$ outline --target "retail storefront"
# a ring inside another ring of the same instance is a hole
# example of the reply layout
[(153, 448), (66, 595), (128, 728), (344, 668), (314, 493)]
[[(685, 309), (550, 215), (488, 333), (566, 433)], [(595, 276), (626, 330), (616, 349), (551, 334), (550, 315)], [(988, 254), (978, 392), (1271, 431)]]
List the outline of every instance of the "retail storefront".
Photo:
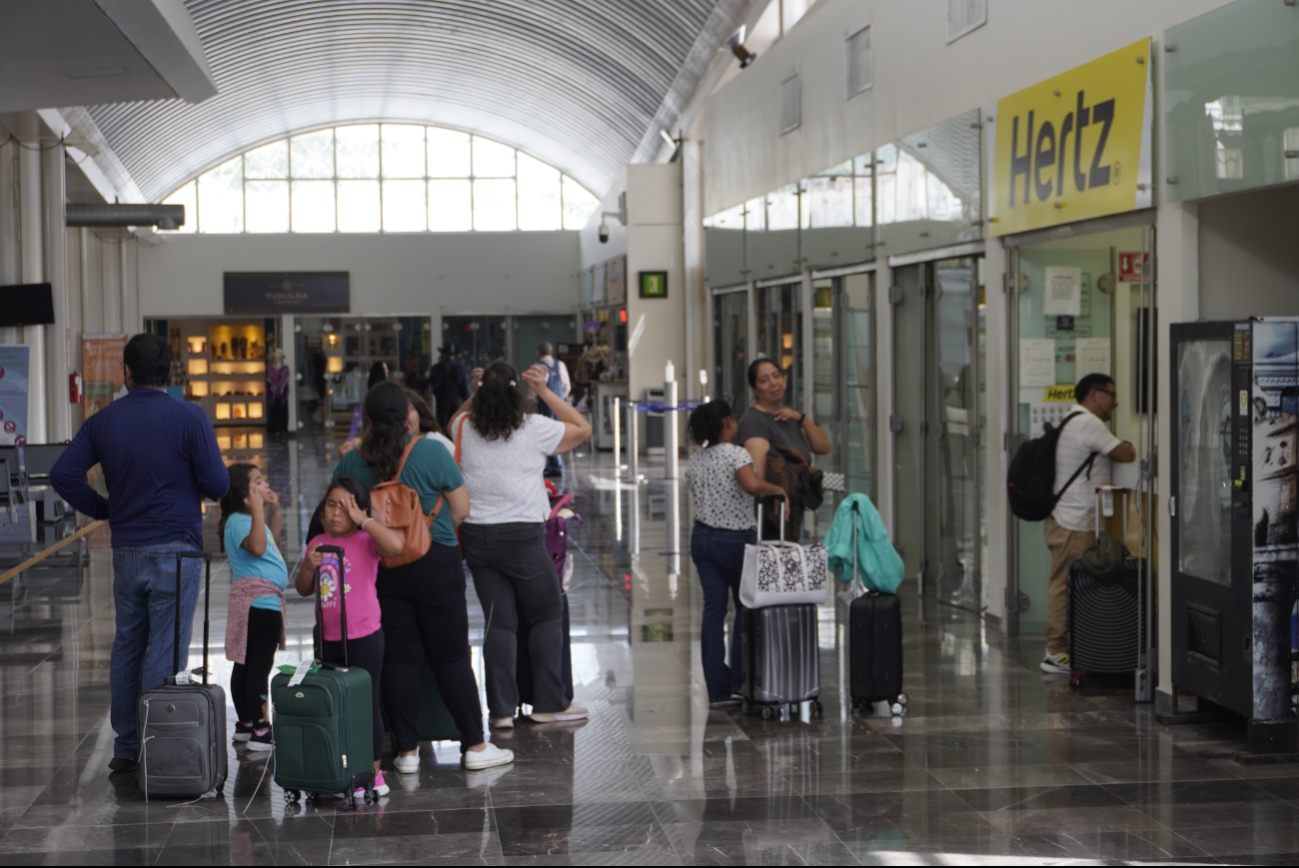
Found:
[[(1155, 405), (1157, 296), (1153, 267), (1156, 239), (1151, 170), (1153, 115), (1150, 38), (998, 100), (989, 207), (990, 235), (999, 236), (1006, 262), (1005, 322), (1012, 339), (1007, 359), (1011, 387), (1005, 401), (1009, 450), (1042, 433), (1046, 423), (1058, 423), (1074, 405), (1074, 386), (1084, 375), (1098, 373), (1114, 377), (1119, 405), (1113, 423), (1114, 434), (1136, 446), (1137, 464), (1115, 465), (1114, 483), (1135, 491), (1129, 518), (1129, 550), (1140, 557), (1142, 603), (1147, 613), (1152, 602), (1155, 570), (1155, 518), (1147, 497), (1156, 489), (1152, 459), (1157, 446)], [(1009, 634), (1045, 632), (1050, 557), (1040, 524), (1010, 521), (1005, 628)], [(1138, 683), (1147, 699), (1152, 685)]]

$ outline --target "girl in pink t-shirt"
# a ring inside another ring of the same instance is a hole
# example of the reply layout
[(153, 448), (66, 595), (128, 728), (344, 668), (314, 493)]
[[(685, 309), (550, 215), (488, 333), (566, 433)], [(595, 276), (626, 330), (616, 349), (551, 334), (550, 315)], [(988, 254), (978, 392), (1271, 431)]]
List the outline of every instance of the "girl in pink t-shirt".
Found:
[[(316, 594), (316, 574), (321, 578), (322, 661), (338, 665), (346, 664), (367, 670), (372, 680), (375, 790), (381, 797), (390, 791), (379, 768), (383, 742), (383, 727), (380, 702), (380, 677), (384, 654), (384, 641), (376, 585), (378, 568), (381, 557), (399, 554), (403, 548), (402, 536), (369, 516), (369, 492), (363, 483), (346, 475), (334, 481), (319, 509), (325, 532), (311, 538), (295, 581), (296, 588), (302, 596)], [(343, 654), (340, 600), (345, 594), (347, 613), (347, 661)], [(319, 552), (320, 546), (338, 546), (344, 550), (343, 563), (338, 565), (336, 554)]]

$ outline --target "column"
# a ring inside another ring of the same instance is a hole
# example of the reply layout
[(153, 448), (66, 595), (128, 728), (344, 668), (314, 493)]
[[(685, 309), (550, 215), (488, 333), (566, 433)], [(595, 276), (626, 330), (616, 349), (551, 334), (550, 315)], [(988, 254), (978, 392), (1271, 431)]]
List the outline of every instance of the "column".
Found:
[[(41, 198), (42, 186), (42, 162), (38, 138), (21, 144), (18, 153), (18, 172), (20, 240), (22, 269), (21, 283), (39, 283), (45, 279), (44, 258), (44, 223)], [(34, 443), (48, 443), (46, 389), (45, 326), (24, 326), (21, 342), (29, 347), (28, 441)]]
[(63, 144), (56, 144), (40, 152), (44, 225), (44, 277), (52, 286), (54, 325), (40, 327), (45, 344), (47, 437), (44, 442), (63, 442), (72, 439), (71, 408), (68, 391), (68, 374), (73, 366), (71, 361), (72, 327), (69, 302), (65, 242), (66, 165)]

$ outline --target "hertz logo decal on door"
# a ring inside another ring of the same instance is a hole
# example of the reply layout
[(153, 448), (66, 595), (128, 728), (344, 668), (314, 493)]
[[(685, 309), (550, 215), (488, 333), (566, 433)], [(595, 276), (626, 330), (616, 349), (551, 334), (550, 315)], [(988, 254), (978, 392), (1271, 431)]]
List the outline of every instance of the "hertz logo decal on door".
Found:
[(990, 209), (990, 235), (998, 236), (1138, 209), (1152, 205), (1151, 165), (1152, 93), (1150, 69), (1150, 38), (1146, 39), (998, 101), (995, 119), (996, 135)]

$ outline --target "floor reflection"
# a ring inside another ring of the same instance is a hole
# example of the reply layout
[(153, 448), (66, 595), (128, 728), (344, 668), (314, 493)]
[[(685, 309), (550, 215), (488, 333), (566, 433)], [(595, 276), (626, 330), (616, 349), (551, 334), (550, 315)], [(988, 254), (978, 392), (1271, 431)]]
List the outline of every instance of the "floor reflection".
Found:
[[(460, 770), (455, 744), (425, 745), (419, 776), (389, 776), (394, 791), (383, 803), (347, 813), (335, 802), (286, 806), (265, 755), (231, 751), (231, 780), (222, 799), (184, 804), (144, 800), (132, 779), (110, 779), (107, 668), (113, 621), (108, 537), (102, 530), (52, 563), (0, 588), (0, 850), (10, 862), (148, 864), (331, 864), (428, 861), (462, 864), (959, 864), (1053, 861), (1294, 861), (1299, 849), (1299, 787), (1292, 766), (1243, 767), (1223, 758), (1244, 733), (1238, 721), (1174, 729), (1159, 727), (1121, 682), (1076, 691), (1034, 669), (1040, 638), (1002, 642), (965, 611), (919, 604), (904, 586), (906, 690), (911, 700), (903, 716), (853, 714), (844, 699), (847, 672), (839, 650), (843, 616), (832, 603), (820, 612), (823, 718), (778, 722), (709, 709), (698, 656), (700, 594), (687, 551), (688, 505), (678, 484), (662, 481), (662, 464), (642, 463), (647, 482), (634, 488), (616, 482), (608, 454), (570, 459), (575, 507), (586, 521), (572, 530), (577, 562), (570, 595), (577, 701), (593, 710), (586, 723), (530, 726), (492, 737), (517, 751), (514, 766), (474, 774)], [(289, 511), (285, 550), (295, 556), (332, 465), (323, 440), (308, 438), (235, 451), (232, 434), (230, 457), (261, 463)], [(221, 653), (229, 572), (218, 558), (211, 601), (214, 677), (227, 684), (231, 668)], [(289, 607), (289, 646), (279, 663), (309, 653), (313, 606), (296, 598)], [(31, 522), (0, 529), (0, 558), (18, 558)], [(472, 590), (468, 598), (473, 642), (481, 644), (484, 619)], [(204, 520), (209, 548), (216, 551), (215, 510)]]

